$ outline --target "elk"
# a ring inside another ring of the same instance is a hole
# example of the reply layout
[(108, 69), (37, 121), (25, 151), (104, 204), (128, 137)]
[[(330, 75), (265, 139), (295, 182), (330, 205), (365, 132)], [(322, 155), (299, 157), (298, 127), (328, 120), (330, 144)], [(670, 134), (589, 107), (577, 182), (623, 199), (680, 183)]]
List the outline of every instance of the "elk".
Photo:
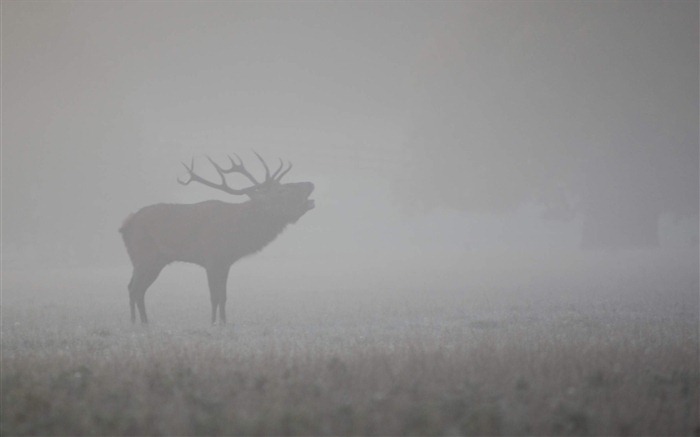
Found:
[[(236, 154), (237, 161), (229, 156), (230, 168), (223, 168), (207, 156), (220, 178), (220, 182), (216, 183), (197, 175), (194, 170), (194, 157), (189, 165), (182, 163), (187, 171), (187, 180), (176, 179), (182, 186), (196, 182), (232, 195), (245, 195), (250, 199), (242, 203), (229, 203), (216, 200), (209, 200), (194, 204), (169, 204), (161, 203), (144, 207), (127, 218), (120, 230), (133, 266), (133, 272), (128, 288), (132, 323), (136, 323), (136, 306), (142, 324), (148, 323), (144, 300), (146, 291), (156, 279), (165, 266), (176, 261), (192, 263), (202, 266), (206, 270), (211, 300), (211, 321), (215, 325), (218, 311), (220, 325), (226, 323), (226, 288), (230, 267), (238, 260), (261, 250), (276, 238), (288, 225), (296, 222), (308, 211), (314, 208), (314, 200), (308, 199), (315, 187), (311, 182), (281, 183), (281, 179), (292, 169), (291, 162), (286, 168), (281, 159), (279, 168), (271, 174), (268, 166), (262, 157), (254, 152), (264, 167), (265, 179), (261, 183), (246, 169), (241, 158)], [(248, 179), (252, 185), (241, 189), (232, 188), (227, 183), (226, 174), (237, 173)]]

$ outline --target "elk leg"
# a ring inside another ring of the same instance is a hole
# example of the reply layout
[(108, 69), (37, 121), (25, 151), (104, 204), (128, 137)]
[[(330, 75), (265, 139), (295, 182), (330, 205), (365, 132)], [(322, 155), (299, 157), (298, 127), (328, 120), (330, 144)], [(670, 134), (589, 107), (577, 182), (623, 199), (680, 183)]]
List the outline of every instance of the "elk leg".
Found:
[(136, 313), (135, 315), (136, 307), (136, 302), (133, 294), (131, 290), (132, 290), (132, 285), (134, 281), (133, 277), (134, 277), (132, 274), (132, 278), (129, 283), (128, 286), (129, 293), (130, 311), (131, 320), (132, 324), (135, 323), (136, 319)]
[(210, 286), (210, 295), (212, 310), (211, 317), (211, 321), (212, 325), (214, 325), (216, 321), (216, 316), (218, 304), (218, 298)]
[(217, 308), (219, 309), (219, 320), (222, 325), (226, 323), (225, 307), (226, 295), (226, 285), (228, 273), (228, 269), (219, 267), (211, 267), (207, 269), (207, 276), (209, 285), (212, 308), (212, 324), (215, 324)]
[(226, 289), (225, 284), (224, 286), (221, 293), (219, 297), (219, 313), (220, 323), (224, 325), (226, 324), (226, 313), (225, 309), (226, 299)]
[(163, 267), (159, 265), (158, 267), (142, 268), (135, 268), (129, 286), (131, 313), (132, 322), (135, 322), (135, 312), (134, 307), (138, 305), (139, 314), (141, 323), (145, 325), (148, 321), (145, 306), (145, 292), (156, 279)]
[(131, 320), (132, 324), (134, 324), (136, 320), (135, 317), (135, 306), (136, 304), (134, 299), (130, 294), (130, 308)]
[(219, 292), (219, 313), (220, 323), (225, 325), (227, 323), (226, 316), (227, 287), (227, 278), (228, 280), (230, 266), (223, 269), (222, 276), (222, 281)]

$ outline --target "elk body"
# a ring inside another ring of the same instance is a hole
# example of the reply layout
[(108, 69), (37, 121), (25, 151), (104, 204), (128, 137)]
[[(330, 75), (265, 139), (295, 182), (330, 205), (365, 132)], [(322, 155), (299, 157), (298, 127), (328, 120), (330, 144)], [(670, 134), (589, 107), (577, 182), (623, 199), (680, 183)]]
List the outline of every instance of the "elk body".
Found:
[[(186, 185), (193, 181), (235, 195), (246, 195), (251, 200), (241, 203), (230, 203), (214, 200), (193, 204), (157, 204), (145, 207), (127, 218), (120, 230), (133, 266), (133, 275), (128, 285), (132, 323), (136, 321), (136, 307), (142, 323), (148, 323), (144, 299), (146, 291), (166, 265), (178, 261), (198, 264), (206, 270), (211, 299), (212, 323), (216, 323), (217, 309), (220, 323), (226, 324), (225, 302), (227, 280), (230, 268), (237, 260), (261, 250), (278, 236), (288, 224), (294, 223), (309, 210), (314, 207), (314, 201), (308, 198), (315, 187), (311, 182), (281, 183), (281, 178), (292, 168), (290, 163), (286, 169), (281, 161), (278, 169), (271, 175), (268, 167), (264, 160), (256, 153), (265, 170), (265, 181), (259, 182), (246, 170), (241, 159), (237, 155), (238, 163), (230, 156), (230, 168), (223, 168), (208, 158), (221, 178), (220, 184), (212, 182), (194, 173), (194, 159), (190, 166), (184, 165), (188, 173), (188, 179), (179, 183)], [(228, 186), (225, 175), (239, 172), (253, 184), (244, 189), (235, 189)]]

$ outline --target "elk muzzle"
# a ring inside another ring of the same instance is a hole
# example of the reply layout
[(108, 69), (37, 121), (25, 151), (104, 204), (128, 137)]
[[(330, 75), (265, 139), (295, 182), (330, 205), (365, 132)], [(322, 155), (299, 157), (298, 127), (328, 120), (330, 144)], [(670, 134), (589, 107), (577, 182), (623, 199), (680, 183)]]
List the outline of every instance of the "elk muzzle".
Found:
[(290, 214), (291, 222), (294, 223), (307, 212), (315, 207), (315, 203), (314, 200), (309, 198), (314, 189), (314, 184), (310, 182), (300, 182), (285, 184), (292, 191), (293, 195), (289, 197), (290, 202), (288, 211)]
[(309, 210), (313, 209), (315, 206), (315, 202), (313, 199), (309, 199), (309, 197), (315, 188), (313, 183), (309, 182), (302, 182), (298, 184), (300, 184), (302, 188), (304, 193), (305, 193), (304, 198), (306, 208)]

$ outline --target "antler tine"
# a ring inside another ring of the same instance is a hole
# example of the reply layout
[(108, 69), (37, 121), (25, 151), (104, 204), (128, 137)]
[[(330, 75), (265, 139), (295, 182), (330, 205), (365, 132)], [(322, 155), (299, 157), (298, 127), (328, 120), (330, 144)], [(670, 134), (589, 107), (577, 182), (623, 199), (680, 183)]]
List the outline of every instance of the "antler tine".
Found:
[(194, 172), (194, 158), (192, 158), (191, 165), (188, 167), (184, 162), (183, 165), (188, 172), (189, 180), (183, 181), (177, 178), (178, 182), (183, 185), (187, 185), (193, 181), (198, 182), (202, 184), (225, 192), (229, 194), (240, 195), (248, 194), (254, 186), (239, 190), (229, 187), (226, 183), (224, 170), (219, 166), (208, 156), (206, 157), (214, 166), (221, 179), (221, 183), (217, 184), (203, 178), (198, 175)]
[(266, 173), (265, 176), (265, 182), (268, 182), (270, 179), (271, 181), (270, 173), (269, 169), (266, 163), (262, 157), (255, 151), (252, 152), (258, 157), (264, 168)]
[(231, 164), (231, 168), (227, 170), (221, 170), (226, 174), (230, 173), (237, 172), (243, 175), (256, 185), (261, 185), (257, 180), (244, 166), (243, 160), (235, 153), (232, 154), (239, 160), (240, 164), (236, 163), (233, 158), (229, 155), (226, 156), (229, 158)]
[(212, 164), (223, 181), (225, 180), (224, 171), (209, 155), (206, 155), (206, 157), (209, 161)]
[(276, 180), (277, 176), (282, 169), (284, 165), (284, 164), (281, 158), (279, 160), (280, 164), (279, 168), (272, 174), (271, 179)]
[(194, 158), (192, 158), (190, 167), (189, 167), (183, 162), (180, 163), (184, 166), (183, 167), (188, 171), (188, 175), (191, 177), (186, 181), (181, 181), (179, 177), (177, 179), (178, 183), (182, 184), (183, 185), (188, 185), (192, 180), (192, 174), (194, 166)]
[(279, 182), (282, 178), (284, 176), (290, 171), (292, 167), (292, 163), (288, 161), (288, 166), (286, 170), (285, 170), (278, 176), (276, 180)]

